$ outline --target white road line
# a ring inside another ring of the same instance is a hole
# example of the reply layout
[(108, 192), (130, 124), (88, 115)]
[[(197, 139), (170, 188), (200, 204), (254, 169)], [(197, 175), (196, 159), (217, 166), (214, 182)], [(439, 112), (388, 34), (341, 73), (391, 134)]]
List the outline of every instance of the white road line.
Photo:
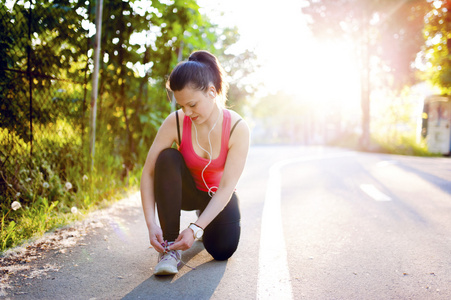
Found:
[(265, 201), (262, 216), (259, 256), (259, 271), (257, 287), (257, 299), (278, 299), (291, 300), (293, 297), (287, 260), (287, 256), (282, 224), (280, 204), (281, 198), (281, 192), (280, 173), (282, 167), (296, 163), (356, 155), (352, 152), (335, 153), (295, 158), (281, 161), (271, 166), (269, 172), (269, 176)]
[(391, 201), (392, 199), (388, 196), (383, 193), (374, 186), (375, 185), (369, 184), (361, 184), (360, 187), (366, 194), (376, 201)]
[(280, 169), (274, 166), (270, 170), (265, 202), (262, 215), (259, 262), (259, 270), (257, 299), (285, 299), (290, 300), (293, 298), (287, 262), (287, 258), (285, 242), (283, 234), (280, 205)]
[(379, 167), (386, 167), (386, 166), (398, 164), (398, 162), (394, 160), (386, 160), (384, 161), (379, 161), (376, 165)]

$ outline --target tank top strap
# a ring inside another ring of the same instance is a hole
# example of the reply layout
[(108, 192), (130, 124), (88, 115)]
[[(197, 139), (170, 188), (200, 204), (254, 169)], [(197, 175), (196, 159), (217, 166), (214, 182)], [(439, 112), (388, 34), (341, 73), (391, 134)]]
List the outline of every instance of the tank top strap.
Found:
[(181, 143), (181, 141), (180, 128), (178, 112), (176, 109), (175, 113), (176, 119), (177, 129), (178, 141), (179, 147)]

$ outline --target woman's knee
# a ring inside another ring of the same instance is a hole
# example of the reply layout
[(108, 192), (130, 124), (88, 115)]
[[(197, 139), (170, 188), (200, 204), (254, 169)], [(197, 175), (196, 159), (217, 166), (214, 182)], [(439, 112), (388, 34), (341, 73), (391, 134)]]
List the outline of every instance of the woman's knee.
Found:
[(177, 164), (181, 161), (183, 161), (183, 157), (179, 151), (173, 148), (167, 148), (163, 150), (162, 150), (157, 158), (155, 166), (155, 168), (166, 168), (171, 165), (176, 164)]
[(234, 248), (224, 249), (216, 249), (209, 251), (207, 249), (207, 251), (215, 260), (222, 261), (227, 260), (233, 255), (237, 248), (235, 246)]
[(222, 230), (215, 230), (210, 231), (206, 230), (204, 236), (203, 240), (204, 246), (208, 253), (216, 260), (227, 260), (234, 254), (237, 249), (240, 237), (240, 227), (239, 223), (237, 224), (231, 224), (227, 226), (222, 227)]

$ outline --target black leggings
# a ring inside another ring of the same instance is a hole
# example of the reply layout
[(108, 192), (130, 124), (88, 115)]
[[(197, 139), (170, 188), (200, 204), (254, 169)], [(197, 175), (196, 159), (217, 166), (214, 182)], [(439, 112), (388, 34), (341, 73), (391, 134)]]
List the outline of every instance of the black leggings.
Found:
[[(168, 148), (161, 152), (156, 162), (155, 171), (154, 189), (159, 218), (163, 233), (164, 239), (168, 241), (173, 241), (178, 237), (180, 229), (180, 220), (181, 210), (198, 210), (203, 211), (211, 199), (207, 192), (202, 191), (196, 188), (194, 180), (188, 169), (180, 152), (176, 149)], [(236, 251), (240, 236), (240, 214), (237, 195), (234, 192), (229, 202), (226, 206), (210, 224), (204, 229), (203, 241), (205, 249), (217, 260), (226, 260)]]

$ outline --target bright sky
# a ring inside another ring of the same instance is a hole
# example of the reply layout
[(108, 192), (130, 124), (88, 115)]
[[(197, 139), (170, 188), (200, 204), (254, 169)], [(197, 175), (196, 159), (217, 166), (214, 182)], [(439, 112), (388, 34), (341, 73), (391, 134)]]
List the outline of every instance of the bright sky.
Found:
[(300, 0), (282, 0), (277, 2), (266, 0), (198, 0), (199, 5), (204, 9), (203, 13), (209, 16), (211, 21), (222, 26), (237, 26), (241, 36), (240, 41), (232, 51), (241, 52), (246, 48), (256, 53), (262, 66), (262, 70), (255, 75), (255, 80), (263, 82), (269, 92), (280, 90), (290, 93), (304, 95), (328, 102), (339, 101), (343, 104), (355, 105), (359, 98), (359, 85), (355, 61), (350, 46), (343, 43), (324, 46), (320, 46), (318, 42), (314, 40), (306, 23), (306, 19), (301, 11), (304, 1)]

